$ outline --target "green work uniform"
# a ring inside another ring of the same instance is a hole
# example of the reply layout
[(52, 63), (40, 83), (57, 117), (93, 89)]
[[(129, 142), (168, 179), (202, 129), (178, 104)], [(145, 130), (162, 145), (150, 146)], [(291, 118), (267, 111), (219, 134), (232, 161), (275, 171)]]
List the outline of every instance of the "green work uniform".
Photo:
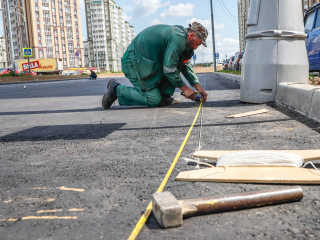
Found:
[(185, 63), (194, 55), (194, 50), (189, 48), (186, 28), (176, 25), (155, 25), (144, 30), (136, 36), (128, 47), (122, 59), (122, 68), (123, 72), (133, 85), (133, 87), (121, 85), (116, 88), (118, 100), (120, 105), (146, 105), (150, 107), (155, 107), (161, 104), (162, 99), (161, 94), (173, 95), (175, 88), (183, 87), (185, 84), (180, 75), (180, 71), (192, 86), (199, 83), (198, 79), (191, 66)]

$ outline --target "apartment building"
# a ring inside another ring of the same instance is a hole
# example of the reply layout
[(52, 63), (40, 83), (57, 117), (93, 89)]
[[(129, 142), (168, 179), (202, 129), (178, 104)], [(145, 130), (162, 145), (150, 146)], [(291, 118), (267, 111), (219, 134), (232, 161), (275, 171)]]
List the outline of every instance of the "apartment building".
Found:
[(250, 4), (250, 0), (238, 0), (238, 17), (239, 35), (239, 47), (240, 51), (245, 51), (245, 46), (246, 42), (245, 37), (247, 33), (248, 29), (247, 25), (247, 21)]
[(303, 10), (303, 14), (305, 14), (307, 10), (316, 4), (320, 2), (320, 0), (302, 0)]
[(123, 11), (119, 6), (118, 8), (113, 0), (85, 0), (86, 9), (87, 29), (88, 41), (84, 43), (86, 47), (85, 54), (86, 67), (96, 67), (96, 52), (98, 55), (99, 67), (104, 68), (108, 71), (121, 71), (121, 58), (134, 37), (135, 38), (134, 27), (130, 26), (129, 23), (124, 21)]
[(0, 35), (0, 68), (8, 67), (7, 66), (7, 59), (6, 52), (5, 39), (3, 35)]
[[(3, 13), (4, 33), (5, 33), (8, 65), (11, 65), (12, 59), (9, 38), (8, 21), (11, 21), (14, 50), (14, 60), (23, 59), (22, 48), (27, 47), (33, 48), (33, 58), (54, 58), (61, 59), (65, 68), (74, 67), (79, 67), (84, 66), (84, 54), (82, 36), (82, 31), (80, 15), (80, 0), (9, 0), (10, 14), (10, 18), (5, 10)], [(3, 8), (6, 10), (6, 0), (1, 0)], [(74, 56), (76, 52), (80, 53), (79, 57)], [(26, 26), (25, 28), (23, 15), (25, 16)]]

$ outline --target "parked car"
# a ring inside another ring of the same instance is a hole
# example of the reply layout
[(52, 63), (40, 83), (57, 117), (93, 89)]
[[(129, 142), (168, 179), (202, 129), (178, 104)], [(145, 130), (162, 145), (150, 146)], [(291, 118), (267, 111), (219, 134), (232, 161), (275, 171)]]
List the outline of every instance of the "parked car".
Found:
[(233, 70), (233, 63), (235, 59), (235, 56), (231, 56), (233, 57), (230, 57), (230, 60), (227, 68), (229, 69), (227, 70)]
[(320, 71), (320, 58), (319, 54), (320, 50), (320, 3), (319, 3), (308, 10), (305, 15), (304, 20), (304, 25), (305, 33), (307, 34), (307, 38), (305, 39), (307, 52), (309, 63), (309, 71)]
[(237, 52), (235, 56), (235, 58), (233, 66), (233, 70), (238, 70), (236, 71), (240, 70), (240, 61), (243, 57), (244, 52)]
[(228, 66), (230, 59), (225, 59), (227, 60), (224, 60), (223, 66), (223, 70), (225, 70), (229, 67)]
[[(29, 71), (24, 71), (20, 72), (20, 74), (27, 75), (29, 75)], [(33, 71), (31, 71), (31, 75), (37, 75), (37, 73)]]
[[(7, 67), (5, 68), (0, 68), (0, 75), (6, 74), (10, 74), (8, 73), (13, 72), (13, 68), (9, 68)], [(19, 72), (20, 71), (16, 70), (16, 74), (19, 74)]]

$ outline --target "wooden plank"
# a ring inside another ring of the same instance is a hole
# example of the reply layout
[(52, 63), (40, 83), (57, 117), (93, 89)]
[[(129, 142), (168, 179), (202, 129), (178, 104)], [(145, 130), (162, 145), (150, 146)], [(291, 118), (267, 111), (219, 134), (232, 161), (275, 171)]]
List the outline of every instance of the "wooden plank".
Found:
[(289, 184), (320, 184), (320, 172), (314, 169), (299, 168), (291, 167), (229, 167), (226, 172), (224, 167), (218, 167), (216, 168), (210, 168), (190, 171), (180, 172), (176, 179), (178, 181), (200, 181), (219, 182), (242, 183), (266, 183)]
[(225, 117), (228, 118), (238, 118), (248, 116), (260, 114), (268, 112), (270, 110), (264, 109), (260, 109), (262, 110), (253, 111), (244, 113), (238, 114), (227, 116)]
[[(310, 150), (252, 150), (255, 151), (266, 151), (288, 153), (295, 154), (300, 156), (306, 161), (320, 160), (320, 149), (314, 149)], [(214, 160), (217, 160), (217, 158), (223, 155), (228, 154), (239, 152), (247, 151), (251, 151), (249, 150), (229, 150), (225, 151), (215, 150), (200, 150), (194, 152), (193, 157), (198, 158), (202, 158)]]

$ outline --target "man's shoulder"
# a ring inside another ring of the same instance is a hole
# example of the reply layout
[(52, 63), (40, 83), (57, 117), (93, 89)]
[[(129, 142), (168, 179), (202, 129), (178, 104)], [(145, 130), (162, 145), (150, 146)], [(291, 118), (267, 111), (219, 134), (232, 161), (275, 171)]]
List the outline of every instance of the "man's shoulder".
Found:
[(173, 30), (174, 30), (178, 33), (180, 33), (184, 35), (188, 34), (187, 33), (186, 27), (185, 29), (183, 26), (179, 25), (174, 25), (172, 26)]
[(159, 25), (154, 25), (149, 27), (142, 31), (143, 33), (148, 34), (150, 30), (151, 31), (155, 31), (166, 32), (174, 34), (182, 34), (183, 36), (187, 36), (187, 29), (180, 25), (174, 25), (158, 24)]

